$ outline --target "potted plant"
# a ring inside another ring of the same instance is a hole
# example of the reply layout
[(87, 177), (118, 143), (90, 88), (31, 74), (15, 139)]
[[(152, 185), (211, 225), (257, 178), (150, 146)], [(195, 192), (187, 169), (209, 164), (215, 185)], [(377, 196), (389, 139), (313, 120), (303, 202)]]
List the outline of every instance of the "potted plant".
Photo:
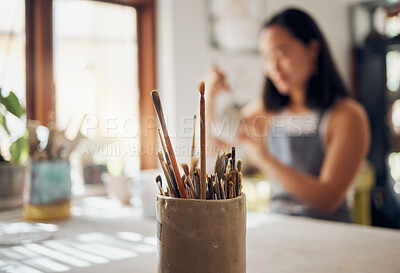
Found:
[[(3, 209), (18, 206), (22, 204), (22, 196), (25, 179), (27, 175), (26, 172), (26, 163), (29, 155), (28, 134), (23, 116), (24, 115), (24, 111), (16, 95), (11, 91), (8, 96), (4, 96), (0, 87), (0, 209)], [(18, 127), (19, 122), (22, 133), (14, 129)]]

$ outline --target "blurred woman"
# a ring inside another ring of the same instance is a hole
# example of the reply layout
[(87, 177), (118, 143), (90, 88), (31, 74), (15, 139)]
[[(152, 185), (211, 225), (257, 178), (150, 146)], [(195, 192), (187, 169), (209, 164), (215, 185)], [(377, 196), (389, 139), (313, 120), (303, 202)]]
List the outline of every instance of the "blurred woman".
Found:
[[(335, 66), (325, 39), (316, 23), (309, 15), (299, 9), (288, 9), (276, 15), (262, 26), (259, 38), (259, 49), (262, 59), (265, 82), (262, 98), (248, 104), (242, 110), (243, 121), (238, 140), (246, 145), (249, 159), (256, 167), (267, 174), (273, 184), (273, 191), (270, 208), (273, 212), (346, 222), (352, 222), (352, 214), (346, 199), (346, 193), (368, 151), (370, 143), (370, 131), (367, 116), (362, 106), (349, 96)], [(215, 67), (206, 83), (211, 107), (216, 95), (227, 87), (226, 76)]]

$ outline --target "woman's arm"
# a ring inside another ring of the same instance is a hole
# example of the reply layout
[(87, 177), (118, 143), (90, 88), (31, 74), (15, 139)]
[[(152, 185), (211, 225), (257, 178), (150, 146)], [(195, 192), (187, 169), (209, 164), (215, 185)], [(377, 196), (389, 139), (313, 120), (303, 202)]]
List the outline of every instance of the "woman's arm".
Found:
[(350, 184), (353, 180), (358, 170), (361, 163), (366, 156), (370, 143), (370, 130), (367, 116), (362, 106), (352, 99), (343, 99), (334, 107), (325, 138), (326, 152), (319, 177), (317, 177), (300, 172), (283, 164), (269, 155), (264, 142), (259, 140), (254, 140), (247, 141), (249, 147), (252, 154), (249, 156), (259, 168), (278, 181), (294, 196), (324, 211), (329, 212), (335, 211), (342, 201)]
[[(215, 124), (216, 121), (215, 108), (216, 107), (215, 103), (217, 95), (222, 92), (229, 92), (230, 90), (225, 74), (217, 67), (215, 65), (205, 78), (205, 85), (206, 107), (206, 119), (208, 122), (208, 129), (210, 124)], [(209, 141), (208, 146), (210, 150), (208, 154), (212, 154), (212, 151), (219, 150), (228, 150), (232, 147), (230, 144), (222, 139), (217, 137), (213, 133), (209, 128), (209, 132), (210, 132), (208, 140)]]

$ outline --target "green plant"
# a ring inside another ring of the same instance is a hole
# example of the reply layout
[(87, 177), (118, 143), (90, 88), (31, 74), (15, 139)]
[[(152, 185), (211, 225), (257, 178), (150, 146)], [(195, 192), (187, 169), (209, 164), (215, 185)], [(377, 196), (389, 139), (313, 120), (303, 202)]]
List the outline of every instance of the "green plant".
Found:
[[(2, 89), (0, 87), (0, 128), (2, 128), (5, 133), (6, 137), (10, 138), (11, 146), (10, 144), (9, 150), (10, 156), (9, 161), (12, 163), (22, 163), (28, 158), (29, 154), (28, 135), (28, 131), (25, 125), (25, 131), (24, 135), (20, 137), (15, 140), (11, 140), (12, 135), (7, 124), (7, 119), (12, 117), (7, 117), (7, 113), (11, 114), (20, 120), (22, 125), (24, 123), (23, 118), (24, 111), (16, 95), (11, 91), (8, 96), (4, 97), (2, 93)], [(5, 161), (4, 157), (0, 153), (0, 161)]]

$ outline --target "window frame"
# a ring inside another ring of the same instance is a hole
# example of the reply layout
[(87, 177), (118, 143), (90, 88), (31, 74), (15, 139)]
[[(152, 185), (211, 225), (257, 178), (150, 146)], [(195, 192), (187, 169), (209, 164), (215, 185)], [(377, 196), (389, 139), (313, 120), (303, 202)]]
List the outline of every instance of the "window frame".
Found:
[[(27, 118), (37, 120), (42, 124), (46, 125), (55, 120), (55, 90), (53, 74), (53, 55), (52, 0), (25, 0), (25, 5), (26, 51), (26, 90)], [(155, 48), (155, 5), (154, 0), (92, 0), (95, 1), (135, 7), (137, 14), (138, 67), (139, 108), (140, 122), (140, 169), (151, 169), (157, 167), (154, 148), (156, 145), (156, 117), (152, 105), (151, 97), (148, 93), (156, 87), (156, 72), (155, 65), (156, 61)]]

